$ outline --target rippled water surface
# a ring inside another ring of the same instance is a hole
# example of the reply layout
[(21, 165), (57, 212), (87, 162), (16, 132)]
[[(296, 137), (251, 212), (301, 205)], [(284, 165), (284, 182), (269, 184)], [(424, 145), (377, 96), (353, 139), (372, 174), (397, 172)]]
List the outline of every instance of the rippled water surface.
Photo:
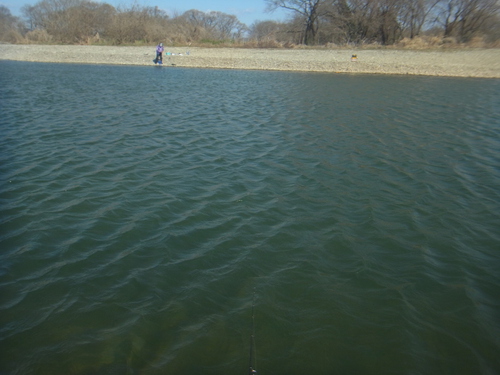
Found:
[(255, 292), (255, 324), (256, 366), (259, 374), (498, 374), (500, 370), (500, 80), (184, 69), (176, 68), (39, 64), (2, 61), (0, 65), (0, 194), (1, 202), (0, 267), (0, 374), (248, 374), (253, 297)]

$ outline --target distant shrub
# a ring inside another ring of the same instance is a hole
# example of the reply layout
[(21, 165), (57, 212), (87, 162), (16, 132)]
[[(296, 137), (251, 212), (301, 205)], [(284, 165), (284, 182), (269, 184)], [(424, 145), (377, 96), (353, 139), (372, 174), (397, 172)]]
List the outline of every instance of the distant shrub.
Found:
[(475, 48), (482, 48), (486, 47), (486, 44), (483, 37), (473, 37), (471, 40), (466, 43), (467, 48), (468, 47)]
[(2, 34), (0, 39), (3, 43), (4, 42), (15, 44), (21, 44), (25, 42), (25, 38), (23, 37), (19, 31), (11, 29), (12, 30), (9, 30), (3, 34)]
[(53, 38), (45, 29), (35, 29), (35, 30), (27, 32), (25, 37), (27, 41), (37, 43), (48, 43), (52, 42)]
[(257, 47), (260, 48), (281, 48), (284, 46), (283, 43), (277, 41), (275, 40), (270, 39), (266, 40), (261, 40), (257, 42)]
[(452, 46), (457, 45), (457, 39), (454, 37), (446, 37), (442, 39), (442, 43), (441, 44), (445, 46)]
[(439, 37), (433, 36), (421, 36), (423, 37), (405, 38), (398, 42), (396, 46), (400, 48), (415, 49), (423, 49), (434, 48), (438, 47), (443, 44), (443, 39)]

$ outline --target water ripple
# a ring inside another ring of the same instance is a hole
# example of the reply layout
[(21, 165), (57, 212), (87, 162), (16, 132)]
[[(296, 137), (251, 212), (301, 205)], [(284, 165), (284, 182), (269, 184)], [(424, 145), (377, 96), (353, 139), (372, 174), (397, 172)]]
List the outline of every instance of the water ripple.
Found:
[(500, 371), (498, 318), (500, 189), (498, 81), (419, 77), (346, 76), (317, 74), (38, 64), (0, 63), (2, 118), (0, 122), (0, 226), (0, 311), (1, 373), (149, 373), (232, 373), (246, 369), (253, 290), (257, 290), (256, 313), (258, 370), (263, 373), (492, 373)]

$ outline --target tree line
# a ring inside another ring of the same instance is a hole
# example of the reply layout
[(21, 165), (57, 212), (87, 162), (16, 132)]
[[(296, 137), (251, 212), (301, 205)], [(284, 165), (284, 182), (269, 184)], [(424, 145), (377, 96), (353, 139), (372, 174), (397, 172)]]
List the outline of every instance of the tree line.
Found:
[(280, 8), (288, 11), (289, 17), (286, 22), (268, 21), (258, 21), (249, 26), (240, 22), (236, 16), (216, 11), (204, 12), (193, 9), (181, 14), (170, 15), (157, 7), (143, 6), (136, 3), (116, 8), (110, 4), (88, 0), (41, 0), (34, 4), (22, 7), (22, 18), (13, 16), (5, 6), (0, 6), (0, 41), (15, 43), (36, 42), (44, 43), (102, 44), (150, 44), (162, 41), (172, 45), (228, 43), (258, 47), (273, 47), (299, 45), (354, 45), (369, 44), (392, 45), (404, 40), (429, 35), (465, 44), (477, 37), (491, 44), (500, 41), (500, 0), (264, 0), (270, 12)]
[(241, 40), (248, 27), (240, 22), (236, 16), (217, 11), (203, 12), (194, 9), (173, 17), (157, 7), (142, 6), (135, 3), (129, 6), (116, 8), (107, 3), (88, 0), (41, 0), (35, 4), (22, 7), (23, 18), (19, 19), (12, 16), (6, 7), (0, 5), (0, 23), (6, 27), (1, 30), (0, 37), (3, 41), (18, 42), (25, 40), (33, 42), (54, 43), (91, 44), (100, 43), (121, 45), (128, 44), (166, 42), (173, 44), (185, 44), (195, 42), (211, 42), (233, 40)]
[(273, 33), (293, 35), (295, 44), (318, 45), (332, 43), (339, 45), (352, 44), (368, 44), (375, 43), (383, 45), (395, 44), (404, 38), (412, 39), (418, 36), (431, 35), (453, 39), (460, 43), (468, 42), (475, 38), (480, 37), (492, 42), (500, 40), (500, 1), (496, 0), (265, 0), (270, 10), (280, 8), (287, 9), (292, 16), (291, 21), (284, 25), (274, 24), (256, 25), (262, 35), (269, 35), (273, 38)]

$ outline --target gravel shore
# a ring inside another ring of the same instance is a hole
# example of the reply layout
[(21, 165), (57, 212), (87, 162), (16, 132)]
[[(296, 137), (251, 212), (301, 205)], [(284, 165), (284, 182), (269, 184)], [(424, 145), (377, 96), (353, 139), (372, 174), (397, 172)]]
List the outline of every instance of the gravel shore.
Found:
[[(238, 69), (297, 71), (347, 73), (390, 74), (467, 77), (500, 78), (500, 49), (473, 49), (433, 51), (399, 50), (301, 49), (266, 49), (175, 47), (166, 47), (164, 58), (164, 66), (203, 68)], [(155, 46), (143, 47), (48, 45), (20, 45), (0, 44), (0, 60), (30, 61), (39, 62), (129, 65), (153, 65)], [(357, 61), (350, 61), (353, 54), (357, 54)]]

